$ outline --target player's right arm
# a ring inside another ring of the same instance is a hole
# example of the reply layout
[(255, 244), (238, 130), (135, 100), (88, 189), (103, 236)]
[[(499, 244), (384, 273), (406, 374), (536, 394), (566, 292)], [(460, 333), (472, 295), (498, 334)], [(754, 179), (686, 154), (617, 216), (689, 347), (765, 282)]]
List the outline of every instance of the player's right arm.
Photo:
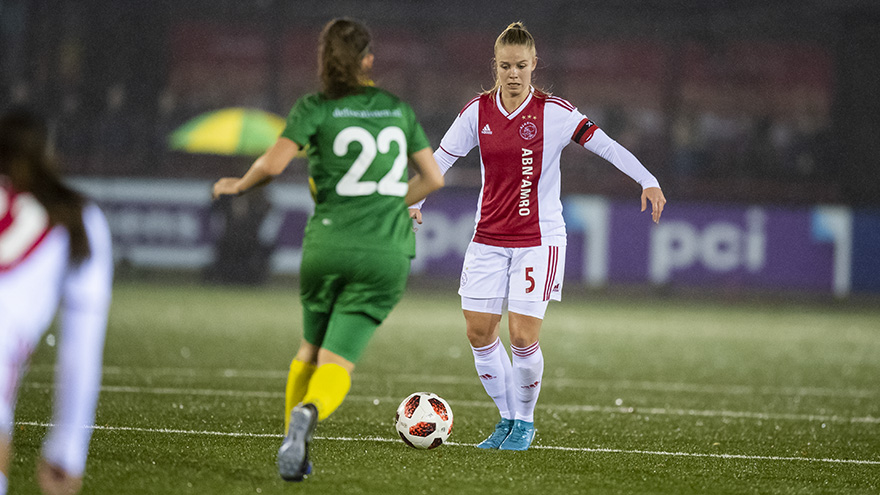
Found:
[(268, 149), (264, 154), (257, 158), (246, 173), (240, 178), (230, 177), (222, 178), (215, 183), (213, 189), (213, 198), (217, 199), (222, 195), (240, 195), (254, 188), (265, 184), (284, 171), (290, 162), (300, 150), (300, 146), (296, 142), (284, 137), (279, 137), (273, 146)]
[(272, 146), (252, 164), (248, 171), (240, 178), (223, 178), (216, 182), (213, 189), (213, 196), (215, 200), (222, 195), (240, 195), (254, 188), (269, 182), (276, 176), (282, 173), (297, 154), (308, 142), (308, 137), (314, 133), (323, 115), (321, 111), (321, 98), (316, 94), (311, 94), (299, 99), (289, 113), (285, 127), (280, 136)]
[(478, 136), (477, 132), (479, 103), (480, 97), (475, 97), (461, 111), (443, 137), (440, 145), (434, 153), (434, 157), (444, 175), (459, 158), (466, 156), (472, 149), (478, 145)]
[[(476, 97), (468, 103), (456, 118), (441, 140), (440, 147), (432, 154), (443, 176), (451, 168), (458, 159), (467, 155), (472, 149), (478, 145), (478, 138), (477, 129), (478, 119), (479, 97)], [(410, 216), (421, 223), (420, 207), (425, 203), (423, 199), (410, 207)]]

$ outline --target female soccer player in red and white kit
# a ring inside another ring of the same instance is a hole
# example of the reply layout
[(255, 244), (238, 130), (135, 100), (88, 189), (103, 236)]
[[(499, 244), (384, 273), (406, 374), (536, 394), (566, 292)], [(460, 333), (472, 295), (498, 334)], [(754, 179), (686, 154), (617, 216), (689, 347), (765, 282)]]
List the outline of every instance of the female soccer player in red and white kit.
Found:
[(47, 151), (46, 130), (41, 120), (27, 112), (13, 111), (0, 118), (0, 495), (6, 494), (11, 456), (14, 405), (19, 384), (29, 358), (52, 321), (59, 306), (61, 310), (53, 419), (43, 446), (37, 477), (44, 494), (77, 493), (81, 487), (100, 385), (103, 349), (112, 282), (112, 255), (110, 234), (106, 219), (97, 207), (63, 184), (53, 169), (51, 156)]
[[(666, 201), (657, 180), (631, 153), (607, 135), (565, 99), (537, 90), (530, 83), (537, 62), (535, 40), (520, 22), (510, 24), (497, 39), (494, 47), (495, 87), (468, 102), (447, 131), (434, 155), (443, 173), (476, 146), (480, 149), (482, 187), (477, 208), (475, 233), (465, 254), (459, 292), (477, 372), (484, 387), (502, 415), (492, 434), (477, 446), (488, 449), (527, 450), (535, 436), (534, 410), (541, 386), (544, 364), (538, 337), (549, 300), (560, 300), (563, 282), (566, 235), (560, 196), (560, 157), (562, 149), (571, 141), (603, 157), (642, 186), (641, 207), (643, 212), (651, 201), (653, 221), (658, 222)], [(504, 302), (507, 303), (512, 363), (498, 335)], [(421, 224), (421, 212), (415, 207), (410, 215)]]

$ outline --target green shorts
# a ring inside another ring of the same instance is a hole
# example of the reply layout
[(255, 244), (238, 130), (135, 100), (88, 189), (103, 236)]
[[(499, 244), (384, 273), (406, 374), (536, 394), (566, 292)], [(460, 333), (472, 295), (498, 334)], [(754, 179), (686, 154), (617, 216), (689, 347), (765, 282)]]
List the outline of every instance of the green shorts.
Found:
[(303, 337), (311, 344), (331, 351), (354, 363), (358, 360), (375, 330), (387, 316), (403, 295), (410, 269), (410, 257), (401, 253), (311, 247), (304, 250), (300, 272), (300, 296), (303, 308), (304, 322)]

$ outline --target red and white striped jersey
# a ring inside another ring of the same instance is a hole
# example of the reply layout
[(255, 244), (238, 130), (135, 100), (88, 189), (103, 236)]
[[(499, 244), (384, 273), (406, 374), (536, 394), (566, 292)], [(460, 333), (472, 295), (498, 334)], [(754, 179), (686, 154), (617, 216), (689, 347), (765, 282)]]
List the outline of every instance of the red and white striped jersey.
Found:
[(565, 231), (560, 193), (560, 158), (563, 148), (572, 141), (605, 158), (644, 187), (659, 187), (657, 181), (631, 153), (609, 137), (565, 99), (543, 93), (532, 88), (525, 101), (512, 112), (505, 111), (498, 91), (480, 95), (466, 105), (446, 133), (434, 156), (444, 174), (457, 159), (466, 155), (477, 145), (480, 149), (482, 186), (477, 209), (474, 242), (501, 247), (530, 247), (544, 245), (565, 245)]
[(47, 211), (31, 194), (16, 192), (8, 183), (0, 178), (0, 272), (6, 271), (17, 265), (33, 252), (46, 237), (51, 228)]

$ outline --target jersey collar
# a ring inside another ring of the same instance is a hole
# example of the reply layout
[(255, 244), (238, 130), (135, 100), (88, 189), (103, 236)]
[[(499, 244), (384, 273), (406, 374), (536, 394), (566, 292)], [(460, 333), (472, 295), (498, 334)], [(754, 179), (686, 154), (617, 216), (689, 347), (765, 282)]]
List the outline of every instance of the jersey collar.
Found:
[(509, 120), (513, 119), (522, 112), (525, 107), (529, 104), (533, 96), (534, 91), (534, 87), (530, 85), (529, 93), (526, 98), (513, 112), (509, 113), (507, 112), (502, 103), (500, 94), (501, 90), (496, 91), (496, 95), (495, 99), (498, 110)]

